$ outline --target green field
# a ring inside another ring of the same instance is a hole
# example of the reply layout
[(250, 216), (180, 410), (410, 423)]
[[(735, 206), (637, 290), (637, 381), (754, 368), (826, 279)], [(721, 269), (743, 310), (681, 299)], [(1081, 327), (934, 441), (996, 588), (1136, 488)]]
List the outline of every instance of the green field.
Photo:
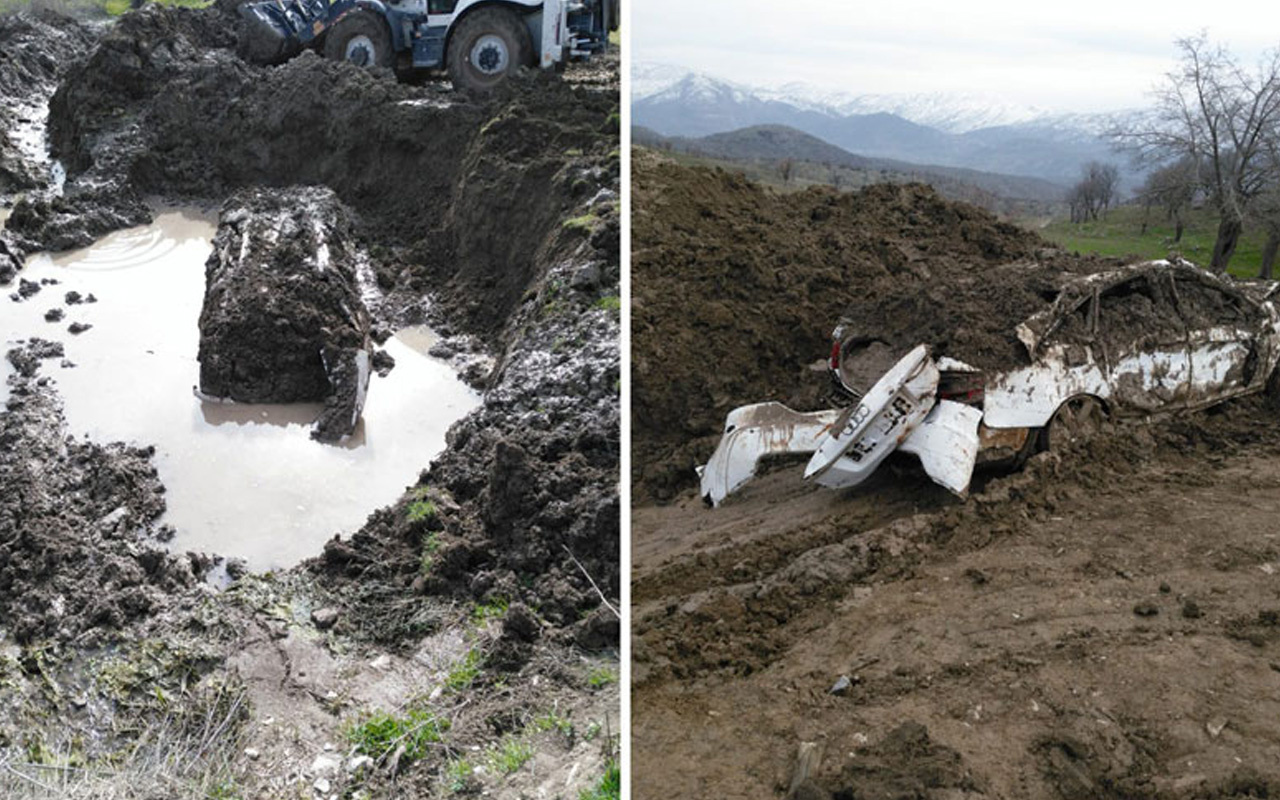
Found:
[[(1076, 224), (1063, 220), (1055, 220), (1046, 225), (1023, 222), (1060, 247), (1083, 254), (1094, 253), (1106, 256), (1126, 256), (1135, 255), (1145, 258), (1164, 258), (1174, 252), (1199, 265), (1208, 266), (1217, 229), (1217, 218), (1210, 210), (1198, 209), (1188, 214), (1182, 240), (1178, 245), (1173, 244), (1174, 227), (1161, 210), (1153, 208), (1147, 217), (1148, 225), (1146, 233), (1142, 233), (1143, 209), (1139, 206), (1124, 206), (1111, 210), (1099, 221)], [(1265, 236), (1260, 230), (1246, 228), (1229, 266), (1229, 272), (1238, 277), (1256, 277), (1259, 273)]]

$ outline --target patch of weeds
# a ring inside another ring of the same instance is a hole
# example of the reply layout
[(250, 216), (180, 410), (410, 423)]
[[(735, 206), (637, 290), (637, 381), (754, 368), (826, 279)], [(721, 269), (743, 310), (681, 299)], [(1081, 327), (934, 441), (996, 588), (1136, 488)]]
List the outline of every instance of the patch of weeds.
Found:
[(534, 756), (533, 746), (528, 742), (516, 737), (509, 737), (488, 751), (487, 758), (490, 767), (501, 774), (508, 775), (517, 771)]
[(498, 597), (487, 603), (477, 604), (472, 611), (472, 620), (477, 625), (482, 625), (491, 619), (500, 618), (506, 615), (509, 606), (509, 602), (506, 598)]
[(212, 800), (240, 800), (241, 795), (233, 780), (227, 780), (216, 784), (209, 789), (206, 796)]
[(433, 569), (435, 562), (435, 558), (442, 544), (438, 533), (432, 532), (423, 540), (420, 561), (420, 571), (424, 576), (429, 574)]
[(434, 520), (438, 513), (437, 507), (427, 496), (429, 489), (425, 487), (421, 487), (413, 491), (414, 501), (410, 503), (406, 510), (406, 518), (411, 522), (421, 522)]
[(616, 671), (607, 667), (597, 667), (591, 671), (588, 677), (588, 684), (594, 689), (599, 689), (618, 681), (618, 675)]
[(619, 311), (621, 308), (621, 298), (617, 295), (607, 295), (597, 300), (594, 304), (596, 308), (608, 311)]
[(606, 119), (606, 124), (608, 127), (615, 128), (620, 127), (621, 121), (620, 115), (617, 111), (610, 113)]
[(582, 791), (579, 795), (579, 800), (617, 800), (620, 796), (621, 783), (620, 774), (620, 766), (617, 760), (611, 759), (607, 762), (605, 771), (599, 781), (592, 788)]
[(378, 760), (385, 758), (399, 747), (404, 746), (402, 759), (415, 760), (425, 755), (429, 746), (443, 741), (443, 735), (449, 728), (449, 720), (441, 719), (424, 708), (410, 708), (401, 716), (384, 711), (376, 711), (364, 717), (361, 721), (350, 724), (345, 732), (347, 738), (359, 752)]
[(590, 233), (594, 228), (598, 218), (592, 213), (588, 213), (581, 216), (566, 220), (562, 223), (562, 227), (569, 230), (580, 231), (586, 233)]
[(583, 735), (584, 740), (588, 742), (595, 740), (598, 737), (602, 730), (601, 724), (597, 721), (591, 721), (588, 725)]
[(467, 653), (450, 671), (444, 679), (444, 687), (451, 692), (459, 692), (470, 688), (481, 674), (484, 657), (479, 648), (472, 648)]
[(534, 729), (540, 732), (556, 731), (567, 738), (572, 739), (574, 735), (574, 725), (567, 717), (553, 710), (534, 719), (533, 724)]
[(447, 787), (450, 792), (463, 792), (470, 787), (474, 779), (474, 766), (466, 758), (458, 758), (448, 762), (445, 768), (444, 773)]

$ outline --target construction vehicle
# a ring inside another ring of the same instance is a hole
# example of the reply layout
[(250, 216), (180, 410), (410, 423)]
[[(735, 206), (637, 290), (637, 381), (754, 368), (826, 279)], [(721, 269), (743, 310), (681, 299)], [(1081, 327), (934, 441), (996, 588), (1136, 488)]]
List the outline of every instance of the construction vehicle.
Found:
[(582, 59), (603, 51), (608, 45), (608, 33), (618, 27), (619, 0), (263, 0), (239, 6), (243, 22), (240, 39), (241, 55), (254, 63), (278, 64), (309, 48), (317, 49), (330, 59), (349, 61), (362, 67), (445, 69), (456, 88), (484, 91), (493, 88), (518, 68), (526, 66), (557, 67), (567, 60)]

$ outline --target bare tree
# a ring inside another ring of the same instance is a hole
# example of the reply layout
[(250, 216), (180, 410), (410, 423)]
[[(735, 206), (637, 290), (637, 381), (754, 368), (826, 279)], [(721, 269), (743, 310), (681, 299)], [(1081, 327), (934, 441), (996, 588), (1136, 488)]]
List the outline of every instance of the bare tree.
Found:
[(1180, 242), (1185, 229), (1185, 216), (1200, 190), (1198, 165), (1187, 156), (1151, 173), (1137, 193), (1147, 209), (1156, 206), (1163, 208), (1167, 219), (1171, 220), (1175, 226), (1174, 244)]
[(1112, 131), (1114, 138), (1148, 164), (1164, 164), (1186, 157), (1205, 169), (1204, 181), (1220, 220), (1210, 266), (1214, 271), (1225, 272), (1238, 242), (1251, 201), (1277, 178), (1274, 166), (1265, 154), (1280, 134), (1280, 49), (1271, 51), (1252, 73), (1243, 69), (1226, 49), (1211, 44), (1203, 33), (1196, 37), (1179, 40), (1180, 62), (1156, 91), (1154, 114), (1143, 121)]
[(789, 184), (794, 176), (795, 166), (794, 160), (790, 158), (786, 158), (778, 162), (777, 169), (780, 176), (785, 184)]
[(1083, 166), (1081, 180), (1069, 190), (1066, 199), (1071, 209), (1071, 218), (1073, 222), (1081, 222), (1098, 219), (1100, 213), (1104, 213), (1117, 199), (1119, 179), (1119, 169), (1114, 165), (1093, 161)]

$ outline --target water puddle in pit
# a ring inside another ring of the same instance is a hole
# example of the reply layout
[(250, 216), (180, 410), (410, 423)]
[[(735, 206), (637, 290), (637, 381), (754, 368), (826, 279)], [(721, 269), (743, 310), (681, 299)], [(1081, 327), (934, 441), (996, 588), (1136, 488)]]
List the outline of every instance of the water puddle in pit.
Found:
[[(479, 405), (479, 395), (460, 382), (448, 364), (425, 355), (433, 336), (423, 328), (405, 331), (383, 345), (397, 362), (388, 378), (373, 377), (362, 422), (348, 442), (333, 447), (309, 439), (310, 425), (321, 406), (277, 406), (204, 403), (192, 396), (197, 379), (198, 318), (203, 298), (204, 265), (215, 228), (214, 217), (180, 210), (159, 214), (154, 224), (112, 234), (86, 250), (54, 256), (34, 255), (21, 275), (32, 282), (51, 277), (60, 281), (19, 304), (0, 296), (0, 337), (6, 351), (15, 341), (34, 336), (62, 341), (74, 368), (62, 369), (57, 359), (43, 361), (42, 374), (53, 377), (64, 402), (69, 431), (100, 442), (121, 441), (156, 445), (155, 464), (168, 491), (165, 521), (179, 531), (170, 546), (177, 551), (196, 550), (245, 559), (252, 570), (283, 568), (320, 553), (323, 543), (337, 533), (353, 533), (373, 510), (394, 501), (444, 447), (447, 427)], [(99, 298), (96, 304), (66, 305), (64, 295), (72, 290)], [(45, 322), (44, 312), (60, 306), (67, 314), (59, 323)], [(72, 321), (93, 325), (78, 337), (66, 332)], [(12, 372), (5, 358), (1, 378)]]

